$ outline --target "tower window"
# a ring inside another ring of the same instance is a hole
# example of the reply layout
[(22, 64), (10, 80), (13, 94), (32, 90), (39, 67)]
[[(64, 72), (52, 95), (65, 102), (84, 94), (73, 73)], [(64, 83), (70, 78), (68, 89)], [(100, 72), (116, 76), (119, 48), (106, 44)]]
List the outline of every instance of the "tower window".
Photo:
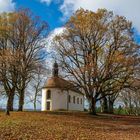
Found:
[(49, 89), (47, 92), (47, 99), (51, 99), (51, 91)]

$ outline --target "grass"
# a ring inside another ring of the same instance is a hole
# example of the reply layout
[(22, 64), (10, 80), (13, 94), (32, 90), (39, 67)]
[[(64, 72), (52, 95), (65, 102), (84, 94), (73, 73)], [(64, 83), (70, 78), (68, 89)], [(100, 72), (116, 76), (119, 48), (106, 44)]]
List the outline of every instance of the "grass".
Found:
[(111, 115), (99, 114), (101, 115), (96, 116), (92, 116), (86, 113), (66, 112), (16, 112), (12, 112), (10, 116), (5, 116), (4, 112), (0, 112), (0, 140), (140, 140), (140, 119), (139, 117)]

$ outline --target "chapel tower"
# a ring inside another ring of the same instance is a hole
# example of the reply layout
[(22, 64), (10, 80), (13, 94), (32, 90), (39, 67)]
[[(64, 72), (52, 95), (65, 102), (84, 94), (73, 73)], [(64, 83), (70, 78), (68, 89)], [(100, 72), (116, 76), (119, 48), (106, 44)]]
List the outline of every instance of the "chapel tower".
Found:
[(54, 77), (58, 77), (58, 74), (59, 70), (57, 62), (55, 60), (55, 63), (53, 65), (52, 76)]

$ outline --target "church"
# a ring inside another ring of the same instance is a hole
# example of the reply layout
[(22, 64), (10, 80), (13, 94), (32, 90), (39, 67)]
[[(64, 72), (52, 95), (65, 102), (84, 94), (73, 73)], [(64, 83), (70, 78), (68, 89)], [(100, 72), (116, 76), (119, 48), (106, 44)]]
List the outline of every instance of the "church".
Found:
[(44, 85), (42, 89), (42, 101), (41, 110), (44, 111), (51, 111), (60, 110), (77, 111), (84, 111), (84, 94), (78, 91), (73, 84), (66, 80), (60, 77), (58, 73), (59, 71), (58, 64), (55, 62), (53, 66), (52, 75), (53, 76), (49, 79), (47, 81)]

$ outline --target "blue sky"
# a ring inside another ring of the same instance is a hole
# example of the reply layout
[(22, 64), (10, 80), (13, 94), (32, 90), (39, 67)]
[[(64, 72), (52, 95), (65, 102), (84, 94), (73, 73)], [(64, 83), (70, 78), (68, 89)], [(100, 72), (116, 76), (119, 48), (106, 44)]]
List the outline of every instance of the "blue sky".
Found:
[(140, 10), (139, 6), (140, 4), (140, 0), (93, 0), (0, 0), (0, 13), (2, 12), (6, 12), (13, 11), (18, 8), (22, 7), (31, 9), (31, 10), (35, 15), (39, 16), (44, 20), (48, 22), (50, 29), (50, 31), (54, 30), (59, 32), (60, 27), (62, 27), (71, 15), (78, 9), (82, 7), (82, 8), (90, 10), (95, 11), (99, 8), (105, 8), (109, 10), (114, 11), (115, 14), (117, 14), (125, 16), (128, 20), (132, 21), (134, 27), (136, 31), (136, 33), (135, 37), (138, 43), (139, 41), (140, 43)]
[(16, 6), (16, 8), (23, 7), (23, 8), (27, 8), (31, 9), (32, 12), (36, 15), (41, 17), (41, 19), (47, 21), (49, 25), (50, 30), (52, 30), (57, 27), (63, 26), (64, 24), (65, 23), (61, 21), (62, 13), (59, 9), (59, 8), (61, 4), (61, 1), (60, 3), (54, 2), (50, 3), (50, 5), (49, 5), (45, 3), (43, 3), (38, 0), (15, 0)]

